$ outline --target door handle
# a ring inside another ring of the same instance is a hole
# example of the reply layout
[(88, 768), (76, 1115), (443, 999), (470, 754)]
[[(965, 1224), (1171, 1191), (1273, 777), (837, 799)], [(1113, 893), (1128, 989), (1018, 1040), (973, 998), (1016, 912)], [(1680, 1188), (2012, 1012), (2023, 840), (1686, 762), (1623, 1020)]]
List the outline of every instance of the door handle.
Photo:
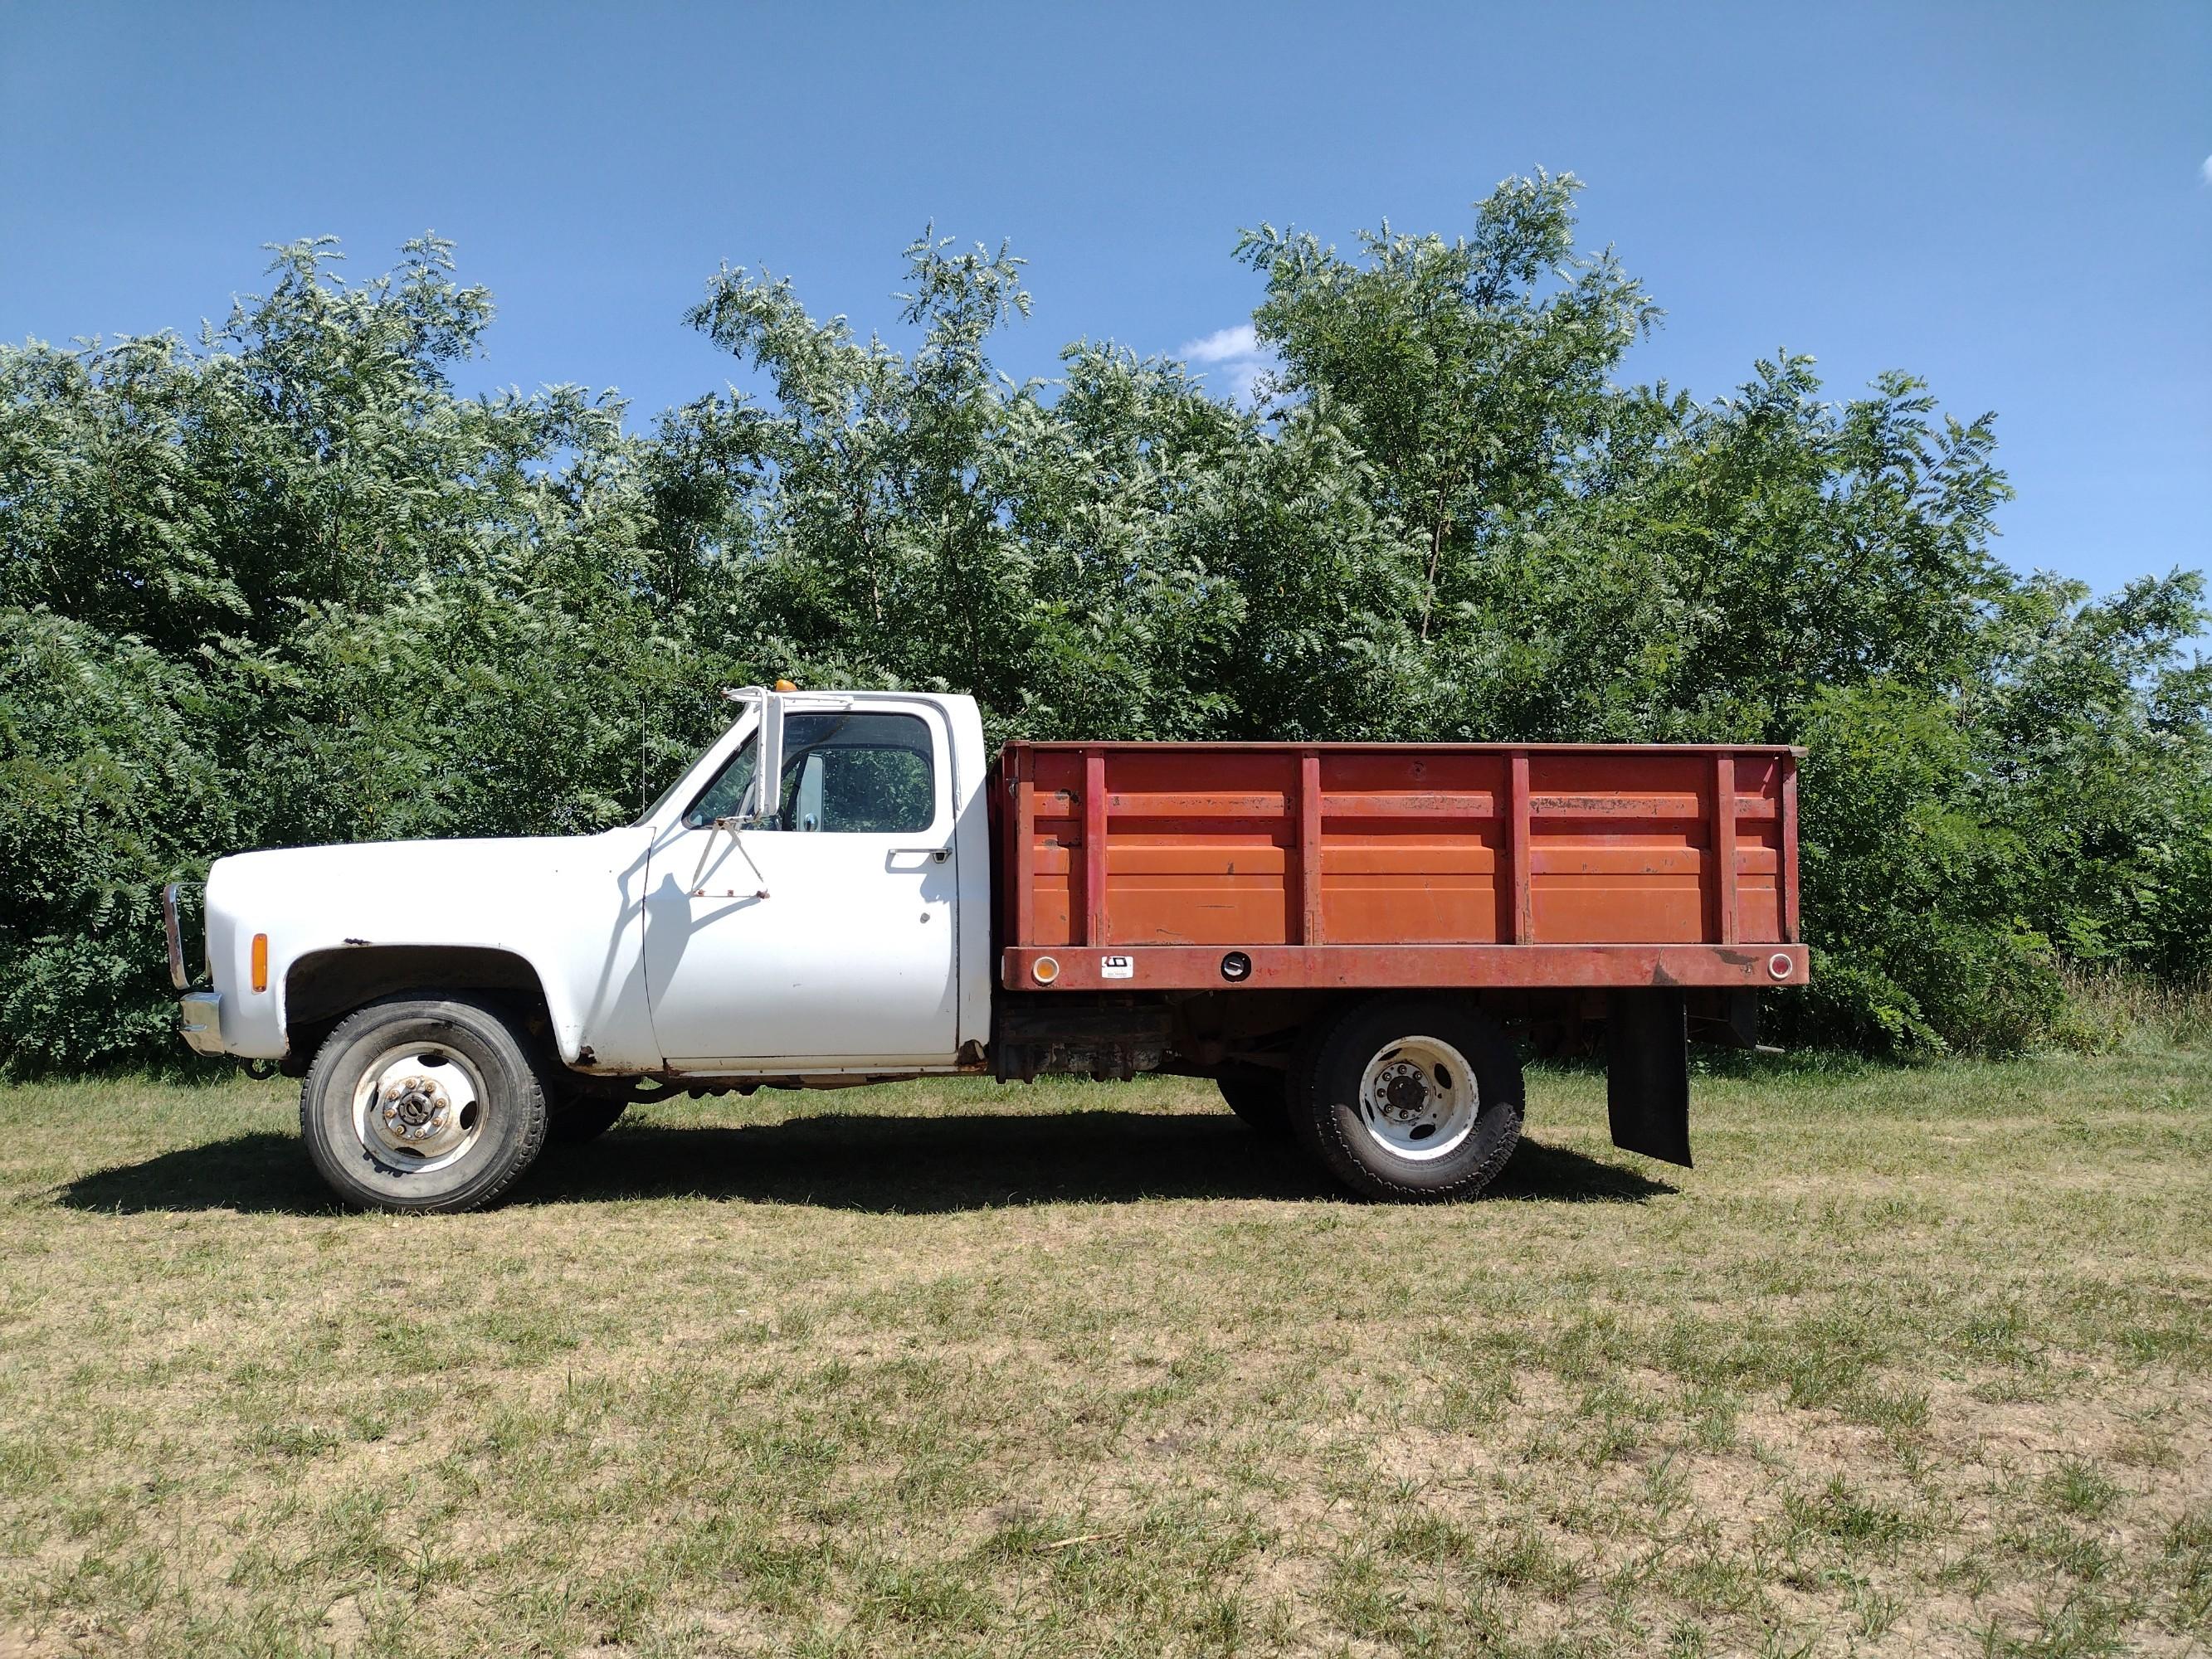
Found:
[(893, 857), (914, 854), (927, 854), (932, 862), (942, 864), (949, 859), (952, 849), (948, 847), (915, 847), (895, 848), (892, 854)]

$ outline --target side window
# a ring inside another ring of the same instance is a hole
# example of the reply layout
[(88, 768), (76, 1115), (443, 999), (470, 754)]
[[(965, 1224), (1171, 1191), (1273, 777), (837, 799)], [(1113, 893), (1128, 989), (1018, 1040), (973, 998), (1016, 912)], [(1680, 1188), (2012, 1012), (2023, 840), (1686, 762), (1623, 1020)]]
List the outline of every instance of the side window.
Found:
[(781, 812), (782, 828), (802, 832), (917, 833), (927, 830), (935, 818), (933, 745), (927, 726), (920, 717), (902, 714), (856, 712), (790, 714), (784, 723)]
[(758, 734), (750, 735), (685, 814), (683, 821), (688, 828), (704, 828), (719, 818), (737, 817), (751, 811), (750, 793), (758, 755)]

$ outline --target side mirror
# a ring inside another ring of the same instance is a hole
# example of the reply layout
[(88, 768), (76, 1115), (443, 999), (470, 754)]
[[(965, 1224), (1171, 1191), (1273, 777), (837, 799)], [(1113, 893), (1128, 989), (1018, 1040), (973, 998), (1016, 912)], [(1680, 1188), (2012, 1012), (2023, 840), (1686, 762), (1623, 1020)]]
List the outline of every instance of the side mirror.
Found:
[(792, 827), (801, 831), (818, 831), (823, 826), (824, 812), (824, 757), (818, 750), (806, 755), (796, 782)]

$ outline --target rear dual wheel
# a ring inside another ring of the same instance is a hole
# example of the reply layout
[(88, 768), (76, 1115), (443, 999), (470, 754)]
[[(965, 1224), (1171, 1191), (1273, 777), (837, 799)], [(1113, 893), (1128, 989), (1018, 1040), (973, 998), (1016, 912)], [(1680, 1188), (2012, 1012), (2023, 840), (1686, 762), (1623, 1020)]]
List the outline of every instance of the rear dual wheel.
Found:
[(1470, 1196), (1486, 1188), (1507, 1164), (1519, 1142), (1525, 1096), (1517, 1051), (1504, 1030), (1468, 1000), (1439, 997), (1377, 998), (1353, 1006), (1311, 1031), (1292, 1073), (1286, 1115), (1302, 1145), (1342, 1182), (1369, 1198), (1421, 1200)]
[(1285, 1070), (1254, 1066), (1235, 1066), (1224, 1069), (1215, 1079), (1224, 1102), (1243, 1122), (1256, 1132), (1272, 1139), (1286, 1139), (1291, 1135), (1289, 1077)]

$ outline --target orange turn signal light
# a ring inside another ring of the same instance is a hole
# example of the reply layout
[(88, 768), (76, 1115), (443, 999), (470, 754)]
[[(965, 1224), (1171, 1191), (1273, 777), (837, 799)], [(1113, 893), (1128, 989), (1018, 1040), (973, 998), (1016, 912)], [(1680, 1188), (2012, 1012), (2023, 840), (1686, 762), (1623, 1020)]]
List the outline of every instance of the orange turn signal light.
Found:
[(268, 935), (258, 932), (251, 940), (250, 965), (252, 989), (258, 993), (265, 992), (268, 985)]
[(1060, 976), (1060, 965), (1054, 957), (1042, 955), (1033, 961), (1031, 971), (1034, 979), (1038, 984), (1049, 985)]

